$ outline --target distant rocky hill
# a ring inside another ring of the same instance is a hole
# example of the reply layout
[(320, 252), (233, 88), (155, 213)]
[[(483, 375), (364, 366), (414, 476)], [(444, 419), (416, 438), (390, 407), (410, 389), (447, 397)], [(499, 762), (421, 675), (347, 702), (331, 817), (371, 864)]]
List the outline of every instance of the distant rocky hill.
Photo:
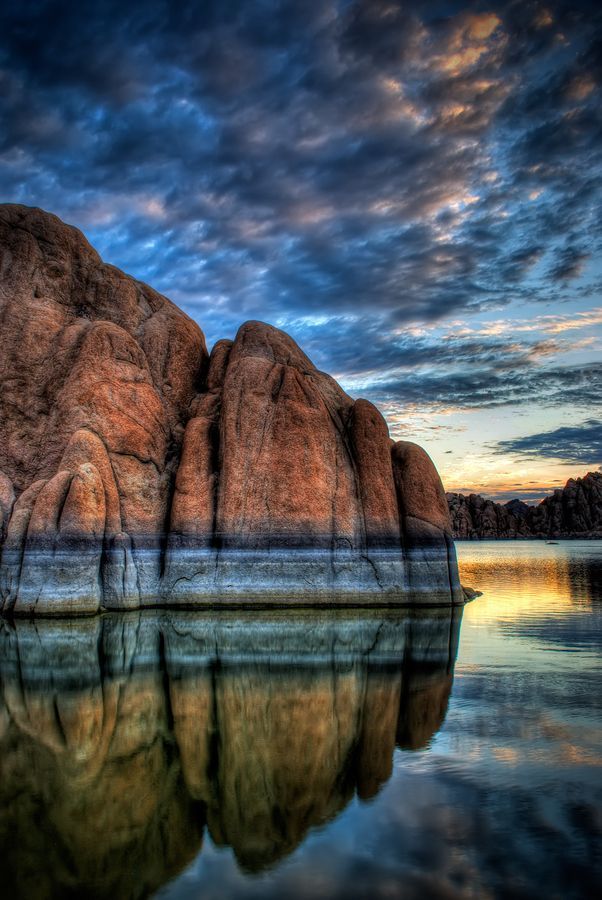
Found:
[(466, 495), (455, 493), (446, 493), (451, 517), (454, 537), (460, 539), (486, 539), (542, 537), (548, 538), (569, 537), (602, 538), (602, 472), (591, 472), (582, 478), (569, 479), (564, 488), (556, 490), (536, 506), (529, 506), (517, 498), (505, 504), (499, 504), (475, 494)]

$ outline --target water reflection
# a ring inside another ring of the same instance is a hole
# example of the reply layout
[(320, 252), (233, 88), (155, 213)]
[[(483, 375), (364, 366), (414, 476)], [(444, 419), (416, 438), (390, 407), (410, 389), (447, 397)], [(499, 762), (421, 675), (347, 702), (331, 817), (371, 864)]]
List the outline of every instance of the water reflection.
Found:
[(494, 597), (506, 611), (509, 619), (525, 612), (529, 605), (536, 609), (546, 608), (548, 612), (563, 614), (569, 606), (588, 606), (602, 602), (602, 542), (593, 540), (579, 541), (567, 540), (552, 544), (537, 540), (506, 541), (457, 542), (460, 571), (463, 583), (474, 585), (487, 596)]
[(21, 622), (0, 625), (0, 839), (10, 852), (4, 854), (3, 888), (10, 897), (143, 897), (157, 889), (199, 853), (205, 833), (214, 844), (231, 847), (243, 871), (264, 871), (292, 852), (313, 827), (334, 819), (353, 797), (371, 799), (390, 776), (395, 747), (414, 749), (425, 747), (441, 725), (446, 713), (459, 634), (460, 610), (374, 616), (299, 614), (206, 617), (185, 613), (112, 616), (85, 622)]

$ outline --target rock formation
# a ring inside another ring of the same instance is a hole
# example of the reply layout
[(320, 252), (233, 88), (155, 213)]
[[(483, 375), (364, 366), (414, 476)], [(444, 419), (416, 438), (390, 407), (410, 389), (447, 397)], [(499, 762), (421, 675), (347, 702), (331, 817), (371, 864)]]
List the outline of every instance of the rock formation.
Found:
[(396, 602), (411, 595), (423, 602), (461, 602), (449, 516), (440, 479), (425, 451), (410, 442), (392, 442), (381, 414), (368, 401), (351, 399), (332, 378), (317, 369), (288, 335), (268, 325), (248, 321), (232, 341), (219, 340), (208, 357), (201, 329), (167, 299), (102, 261), (80, 232), (43, 211), (6, 204), (0, 210), (0, 537), (3, 542), (0, 581), (4, 612), (16, 615), (52, 615), (156, 605), (282, 598), (315, 602)]
[(602, 472), (591, 472), (582, 478), (569, 479), (564, 488), (558, 489), (535, 506), (529, 506), (516, 498), (502, 505), (475, 494), (465, 495), (450, 492), (446, 495), (451, 517), (454, 537), (460, 539), (537, 538), (602, 538)]
[(424, 747), (443, 722), (451, 687), (462, 609), (443, 609), (404, 615), (360, 617), (342, 611), (336, 618), (319, 611), (275, 615), (203, 617), (200, 612), (133, 612), (70, 622), (21, 621), (0, 624), (0, 834), (10, 850), (3, 862), (3, 893), (13, 898), (98, 897), (139, 898), (149, 896), (200, 853), (205, 832), (218, 845), (231, 846), (241, 868), (259, 872), (291, 853), (312, 829), (336, 817), (354, 797), (370, 799), (391, 776), (394, 747), (411, 750)]
[(477, 538), (488, 539), (528, 537), (530, 533), (524, 517), (517, 515), (513, 508), (500, 504), (476, 494), (465, 495), (456, 493), (447, 493), (447, 497), (454, 535), (458, 539), (468, 539)]

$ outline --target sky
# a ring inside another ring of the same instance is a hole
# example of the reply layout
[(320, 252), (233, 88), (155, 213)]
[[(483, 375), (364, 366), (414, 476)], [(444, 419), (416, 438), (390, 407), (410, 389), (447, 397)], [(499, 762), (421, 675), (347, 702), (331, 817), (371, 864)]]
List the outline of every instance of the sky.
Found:
[(210, 346), (249, 319), (264, 320), (289, 332), (319, 367), (334, 375), (351, 395), (372, 399), (386, 416), (393, 437), (422, 443), (437, 465), (448, 490), (535, 501), (560, 484), (602, 465), (602, 6), (597, 2), (397, 2), (393, 0), (217, 0), (177, 4), (152, 0), (97, 0), (92, 4), (25, 0), (0, 7), (0, 200), (44, 207), (82, 230), (104, 259), (165, 293), (200, 324)]

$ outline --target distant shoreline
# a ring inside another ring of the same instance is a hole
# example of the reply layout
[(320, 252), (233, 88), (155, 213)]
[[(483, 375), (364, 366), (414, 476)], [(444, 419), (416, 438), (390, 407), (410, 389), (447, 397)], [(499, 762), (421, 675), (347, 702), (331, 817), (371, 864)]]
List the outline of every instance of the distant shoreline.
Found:
[(446, 493), (454, 539), (477, 540), (523, 540), (527, 539), (546, 540), (602, 539), (602, 472), (589, 472), (583, 477), (569, 479), (564, 488), (556, 490), (537, 505), (531, 507), (516, 497), (503, 505), (477, 494)]

